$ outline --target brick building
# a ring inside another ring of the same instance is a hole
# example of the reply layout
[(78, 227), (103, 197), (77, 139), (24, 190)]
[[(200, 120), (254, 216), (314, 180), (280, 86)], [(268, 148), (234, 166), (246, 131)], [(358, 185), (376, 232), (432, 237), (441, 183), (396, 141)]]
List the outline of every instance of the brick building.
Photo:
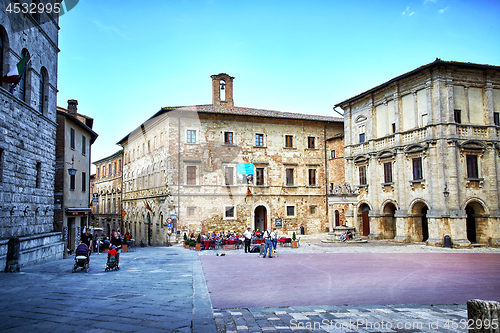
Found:
[(233, 77), (226, 74), (212, 75), (212, 104), (163, 108), (117, 143), (124, 148), (123, 189), (123, 205), (127, 214), (124, 221), (125, 229), (130, 230), (138, 241), (142, 240), (150, 244), (166, 244), (168, 223), (171, 219), (173, 231), (199, 232), (242, 231), (248, 226), (261, 229), (277, 226), (284, 232), (311, 232), (326, 231), (328, 227), (326, 198), (327, 190), (327, 154), (325, 140), (343, 131), (343, 122), (341, 118), (246, 108), (234, 106), (233, 91)]
[[(77, 112), (78, 100), (69, 100), (67, 109), (57, 107), (56, 171), (55, 184), (54, 229), (61, 233), (65, 246), (65, 256), (73, 251), (78, 245), (82, 231), (88, 226), (91, 212), (89, 197), (90, 188), (91, 160), (91, 147), (98, 135), (92, 130), (93, 124), (93, 119)], [(70, 174), (69, 169), (73, 169), (74, 173)]]
[(442, 61), (437, 60), (400, 76), (338, 104), (345, 111), (345, 139), (346, 181), (359, 187), (359, 196), (353, 209), (348, 212), (348, 224), (357, 228), (366, 236), (409, 242), (425, 242), (436, 245), (443, 244), (444, 236), (449, 235), (454, 246), (467, 246), (478, 243), (496, 245), (500, 244), (500, 140), (499, 114), (500, 110), (500, 67), (474, 64)]
[(93, 162), (96, 168), (95, 178), (93, 184), (93, 193), (97, 198), (98, 206), (93, 206), (94, 226), (104, 229), (105, 236), (110, 237), (112, 231), (114, 230), (124, 234), (122, 223), (122, 207), (121, 203), (122, 195), (122, 171), (123, 151), (121, 150), (101, 160)]
[(0, 0), (1, 13), (0, 18), (0, 77), (4, 76), (25, 56), (29, 57), (23, 78), (12, 93), (9, 92), (12, 84), (0, 83), (0, 174), (0, 270), (6, 266), (9, 238), (18, 256), (18, 260), (12, 261), (9, 270), (16, 270), (21, 267), (63, 257), (63, 244), (60, 240), (60, 233), (54, 232), (54, 195), (56, 124), (57, 67), (58, 57), (58, 16), (45, 13), (38, 14), (8, 13), (4, 11), (12, 1)]

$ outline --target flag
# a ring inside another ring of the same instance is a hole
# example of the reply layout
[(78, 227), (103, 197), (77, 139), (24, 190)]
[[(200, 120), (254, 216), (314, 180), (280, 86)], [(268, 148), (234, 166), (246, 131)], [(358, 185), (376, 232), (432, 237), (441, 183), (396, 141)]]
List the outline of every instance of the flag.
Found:
[(148, 202), (145, 200), (146, 205), (146, 209), (152, 212), (153, 213), (152, 209)]
[(252, 195), (252, 193), (249, 187), (247, 187), (247, 194), (245, 195), (250, 196)]
[(126, 215), (126, 213), (124, 209), (122, 209), (122, 217), (123, 219)]
[(25, 71), (25, 68), (28, 61), (28, 57), (27, 55), (19, 61), (16, 66), (15, 66), (5, 75), (0, 79), (0, 82), (4, 82), (17, 84), (20, 80)]
[(283, 192), (288, 195), (288, 193), (285, 189), (284, 183), (282, 186), (282, 190), (281, 188), (282, 192)]

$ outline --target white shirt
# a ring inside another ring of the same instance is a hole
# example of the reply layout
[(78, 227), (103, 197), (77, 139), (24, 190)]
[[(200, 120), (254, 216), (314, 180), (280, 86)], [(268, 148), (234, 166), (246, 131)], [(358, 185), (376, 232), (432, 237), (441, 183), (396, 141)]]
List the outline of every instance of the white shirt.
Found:
[(245, 234), (243, 234), (246, 239), (251, 239), (252, 237), (252, 233), (251, 231), (247, 229), (244, 233)]

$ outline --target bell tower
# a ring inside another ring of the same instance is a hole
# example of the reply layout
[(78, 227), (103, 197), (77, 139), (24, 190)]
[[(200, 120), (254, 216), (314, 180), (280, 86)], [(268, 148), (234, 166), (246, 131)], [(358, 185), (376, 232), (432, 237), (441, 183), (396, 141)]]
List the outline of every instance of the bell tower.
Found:
[(232, 77), (224, 73), (219, 74), (211, 76), (212, 80), (212, 105), (220, 105), (224, 106), (233, 107), (234, 106), (233, 93), (233, 81), (234, 77)]

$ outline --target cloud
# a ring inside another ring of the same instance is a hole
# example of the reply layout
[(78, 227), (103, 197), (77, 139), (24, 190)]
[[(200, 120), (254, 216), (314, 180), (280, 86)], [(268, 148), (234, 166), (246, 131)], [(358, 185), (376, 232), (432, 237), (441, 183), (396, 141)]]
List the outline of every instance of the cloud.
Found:
[(409, 13), (410, 7), (409, 6), (408, 6), (405, 11), (402, 12), (402, 15), (405, 15), (408, 11)]
[(439, 10), (438, 11), (439, 14), (443, 14), (444, 11), (448, 10), (449, 6), (448, 6), (444, 8)]
[(114, 27), (106, 25), (102, 23), (98, 20), (96, 19), (92, 19), (92, 22), (102, 31), (108, 32), (116, 34), (125, 39), (127, 39), (126, 35), (123, 33), (118, 29)]
[(438, 1), (436, 0), (424, 0), (424, 5), (430, 2), (435, 3)]

